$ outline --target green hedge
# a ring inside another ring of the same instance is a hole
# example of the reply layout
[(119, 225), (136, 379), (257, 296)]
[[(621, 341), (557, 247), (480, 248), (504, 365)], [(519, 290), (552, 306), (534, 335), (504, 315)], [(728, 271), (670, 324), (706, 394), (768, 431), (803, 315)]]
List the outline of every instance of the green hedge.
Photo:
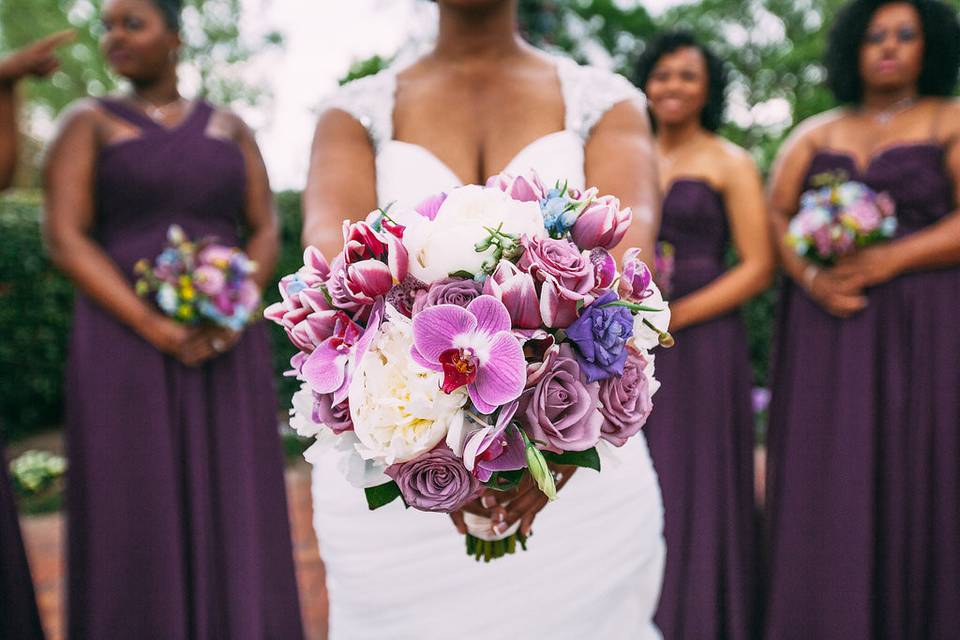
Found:
[[(62, 378), (71, 316), (72, 286), (53, 268), (43, 250), (39, 229), (40, 209), (39, 195), (35, 193), (18, 193), (0, 199), (0, 412), (0, 417), (8, 438), (17, 438), (37, 430), (60, 424), (62, 419)], [(774, 297), (773, 292), (769, 292), (748, 305), (744, 312), (750, 334), (750, 344), (755, 380), (760, 385), (766, 380)], [(300, 232), (302, 219), (299, 192), (281, 192), (275, 196), (280, 217), (282, 249), (276, 274), (285, 274), (296, 270), (301, 264)], [(289, 406), (290, 398), (296, 387), (296, 381), (281, 374), (289, 368), (289, 359), (294, 351), (280, 327), (270, 325), (280, 407)], [(278, 287), (271, 283), (265, 295), (265, 303), (271, 303), (279, 299)]]

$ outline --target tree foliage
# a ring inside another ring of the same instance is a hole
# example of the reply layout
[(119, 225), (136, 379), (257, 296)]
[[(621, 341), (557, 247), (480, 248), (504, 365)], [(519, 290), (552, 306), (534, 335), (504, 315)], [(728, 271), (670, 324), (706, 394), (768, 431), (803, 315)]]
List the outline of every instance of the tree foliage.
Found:
[[(0, 0), (0, 52), (16, 48), (44, 34), (70, 28), (76, 30), (76, 40), (60, 51), (61, 69), (49, 81), (28, 83), (26, 104), (52, 118), (69, 103), (83, 96), (104, 94), (116, 88), (120, 80), (110, 73), (99, 50), (101, 0)], [(256, 87), (250, 87), (239, 77), (239, 66), (263, 47), (282, 44), (282, 37), (276, 33), (268, 33), (251, 42), (241, 37), (238, 18), (243, 4), (242, 0), (187, 0), (183, 14), (183, 34), (185, 45), (182, 54), (186, 74), (195, 78), (201, 94), (221, 103), (255, 102), (262, 92)]]

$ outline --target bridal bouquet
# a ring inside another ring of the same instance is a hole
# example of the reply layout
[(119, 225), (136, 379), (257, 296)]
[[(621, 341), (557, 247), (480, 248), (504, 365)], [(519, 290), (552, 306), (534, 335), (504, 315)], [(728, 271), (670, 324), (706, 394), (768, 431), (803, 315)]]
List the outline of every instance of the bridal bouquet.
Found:
[(259, 289), (251, 277), (257, 266), (238, 248), (225, 246), (208, 239), (197, 242), (190, 241), (179, 226), (173, 224), (167, 234), (168, 244), (152, 264), (144, 258), (138, 261), (134, 269), (139, 278), (135, 285), (137, 293), (144, 297), (152, 294), (161, 310), (173, 319), (186, 324), (207, 322), (238, 331), (248, 322), (260, 303)]
[(876, 193), (862, 183), (848, 180), (841, 174), (825, 174), (814, 179), (821, 187), (805, 192), (801, 197), (799, 212), (791, 219), (785, 241), (801, 256), (821, 265), (830, 265), (855, 250), (893, 237), (897, 227), (894, 201), (885, 193)]
[[(621, 240), (632, 218), (615, 197), (558, 186), (547, 189), (533, 173), (522, 176), (498, 175), (483, 186), (471, 185), (434, 195), (409, 212), (375, 210), (363, 222), (343, 223), (344, 248), (329, 264), (315, 248), (307, 248), (302, 269), (280, 280), (281, 301), (267, 308), (264, 316), (282, 326), (298, 351), (290, 362), (303, 387), (294, 397), (291, 424), (302, 435), (318, 439), (314, 446), (342, 452), (341, 468), (354, 485), (364, 489), (371, 510), (397, 499), (418, 510), (449, 513), (458, 510), (485, 491), (515, 488), (526, 473), (551, 500), (557, 490), (547, 462), (600, 469), (599, 445), (622, 446), (639, 432), (650, 413), (655, 390), (653, 346), (670, 344), (668, 307), (635, 249), (628, 251), (619, 272), (609, 250)], [(467, 553), (487, 560), (509, 553), (525, 541), (516, 526), (497, 534), (488, 518), (471, 519)]]

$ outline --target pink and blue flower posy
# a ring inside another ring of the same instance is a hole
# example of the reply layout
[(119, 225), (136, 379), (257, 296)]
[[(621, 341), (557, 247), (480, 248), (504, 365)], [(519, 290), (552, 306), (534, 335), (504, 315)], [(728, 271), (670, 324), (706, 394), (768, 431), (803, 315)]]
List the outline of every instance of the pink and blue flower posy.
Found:
[[(486, 490), (509, 490), (528, 476), (552, 500), (557, 490), (548, 463), (600, 468), (600, 448), (623, 445), (640, 432), (652, 409), (655, 390), (653, 347), (670, 345), (668, 308), (636, 248), (627, 251), (620, 269), (609, 252), (625, 236), (632, 214), (615, 197), (571, 189), (561, 182), (548, 189), (533, 172), (517, 176), (500, 174), (483, 186), (468, 185), (432, 196), (410, 210), (375, 210), (364, 221), (343, 223), (344, 248), (330, 263), (315, 247), (306, 249), (302, 268), (280, 280), (281, 301), (267, 308), (264, 316), (282, 326), (296, 348), (291, 373), (303, 381), (291, 412), (291, 424), (301, 434), (318, 440), (306, 454), (312, 460), (321, 451), (335, 451), (350, 482), (365, 491), (370, 508), (380, 508), (398, 498), (417, 510), (449, 513), (459, 510)], [(502, 532), (484, 517), (469, 520), (468, 554), (488, 560), (511, 552), (526, 541), (516, 525)]]
[(823, 185), (802, 194), (798, 213), (791, 219), (785, 241), (799, 255), (817, 264), (828, 266), (856, 250), (894, 237), (897, 227), (894, 201), (885, 193), (877, 193), (862, 183), (848, 180), (844, 175), (825, 174), (814, 178), (814, 182)]
[(260, 290), (252, 278), (257, 266), (240, 249), (219, 244), (211, 239), (191, 241), (179, 226), (173, 224), (167, 232), (167, 245), (152, 264), (144, 258), (135, 265), (137, 293), (142, 296), (153, 295), (157, 304), (166, 315), (185, 324), (209, 323), (239, 332), (251, 319), (260, 303)]

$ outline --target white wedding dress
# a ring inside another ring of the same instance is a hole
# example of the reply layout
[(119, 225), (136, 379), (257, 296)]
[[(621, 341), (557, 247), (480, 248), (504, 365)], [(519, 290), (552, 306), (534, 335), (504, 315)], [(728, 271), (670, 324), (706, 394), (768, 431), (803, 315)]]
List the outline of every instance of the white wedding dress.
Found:
[[(464, 540), (447, 515), (405, 510), (400, 500), (370, 513), (362, 491), (348, 484), (339, 470), (337, 452), (312, 453), (314, 523), (327, 573), (331, 640), (433, 640), (568, 639), (641, 640), (661, 638), (652, 620), (658, 602), (665, 555), (661, 494), (644, 436), (635, 437), (623, 448), (602, 451), (603, 472), (580, 469), (555, 500), (538, 514), (527, 550), (484, 565), (466, 556)], [(412, 206), (429, 195), (460, 185), (457, 176), (426, 148), (392, 139), (392, 116), (396, 71), (391, 69), (344, 86), (326, 106), (344, 110), (365, 125), (376, 153), (377, 190), (380, 207), (393, 202)], [(642, 95), (620, 76), (557, 57), (557, 68), (566, 108), (565, 129), (534, 141), (518, 153), (506, 170), (517, 174), (532, 167), (550, 184), (559, 179), (584, 188), (584, 144), (593, 127), (613, 104)]]

